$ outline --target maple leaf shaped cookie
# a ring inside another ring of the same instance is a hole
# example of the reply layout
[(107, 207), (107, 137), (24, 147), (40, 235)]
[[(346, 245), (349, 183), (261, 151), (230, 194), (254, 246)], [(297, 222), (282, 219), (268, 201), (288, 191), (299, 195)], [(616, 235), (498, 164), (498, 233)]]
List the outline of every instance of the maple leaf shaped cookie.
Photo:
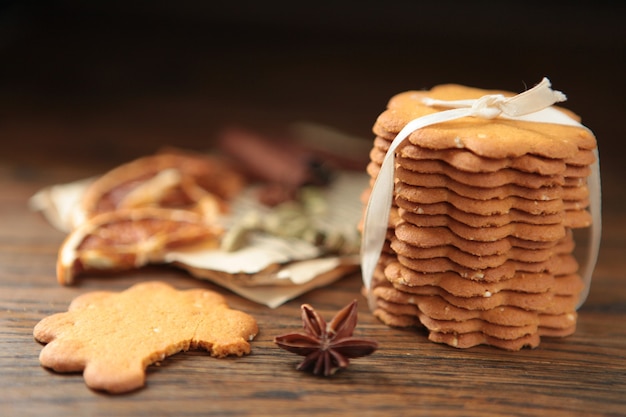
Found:
[(215, 292), (201, 289), (177, 290), (163, 282), (148, 282), (135, 285), (122, 292), (98, 291), (84, 294), (74, 299), (66, 312), (54, 314), (41, 320), (35, 327), (33, 333), (36, 340), (46, 343), (39, 356), (41, 365), (59, 372), (83, 372), (84, 381), (90, 388), (115, 393), (127, 392), (142, 387), (145, 383), (145, 371), (148, 366), (178, 352), (190, 349), (206, 349), (213, 357), (240, 356), (250, 353), (250, 342), (258, 332), (256, 320), (248, 314), (229, 308), (223, 296)]

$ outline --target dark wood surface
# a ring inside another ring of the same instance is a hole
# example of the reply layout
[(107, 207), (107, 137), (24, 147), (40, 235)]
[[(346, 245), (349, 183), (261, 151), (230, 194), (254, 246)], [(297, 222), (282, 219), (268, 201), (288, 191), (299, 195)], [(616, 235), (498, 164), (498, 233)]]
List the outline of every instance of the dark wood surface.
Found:
[[(153, 267), (108, 278), (83, 277), (75, 287), (61, 287), (53, 277), (57, 252), (63, 234), (51, 228), (39, 215), (27, 209), (27, 199), (40, 187), (91, 172), (51, 165), (37, 169), (3, 164), (0, 179), (0, 370), (0, 404), (3, 415), (65, 416), (70, 415), (165, 415), (180, 416), (203, 415), (271, 415), (275, 416), (318, 415), (401, 415), (414, 414), (455, 416), (460, 415), (623, 415), (626, 407), (626, 286), (624, 280), (626, 233), (623, 199), (614, 178), (608, 175), (605, 182), (606, 204), (604, 243), (589, 298), (580, 311), (577, 333), (564, 339), (544, 339), (537, 349), (511, 353), (483, 346), (462, 351), (429, 342), (422, 331), (391, 329), (372, 318), (361, 295), (359, 274), (307, 294), (276, 309), (259, 306), (206, 282), (195, 280), (181, 271)], [(63, 311), (77, 294), (100, 289), (119, 290), (148, 279), (164, 280), (179, 288), (208, 287), (226, 295), (230, 305), (256, 317), (261, 331), (252, 344), (252, 354), (243, 358), (213, 359), (203, 352), (180, 353), (148, 368), (147, 387), (126, 395), (113, 396), (88, 390), (80, 374), (56, 374), (40, 367), (37, 359), (42, 346), (32, 338), (33, 326), (45, 316)], [(309, 302), (328, 318), (356, 297), (360, 301), (358, 335), (378, 339), (381, 349), (371, 356), (355, 360), (347, 370), (327, 379), (293, 370), (300, 358), (274, 346), (273, 336), (300, 328), (299, 306)]]
[[(237, 27), (234, 10), (223, 8), (220, 22), (203, 6), (147, 12), (138, 7), (80, 6), (71, 2), (58, 2), (64, 6), (12, 11), (16, 20), (0, 22), (8, 40), (0, 46), (4, 53), (0, 78), (0, 416), (209, 415), (223, 416), (404, 415), (451, 416), (615, 416), (626, 415), (626, 202), (623, 187), (626, 171), (623, 161), (624, 32), (615, 25), (624, 7), (612, 10), (602, 2), (592, 13), (573, 6), (561, 20), (557, 9), (510, 11), (508, 21), (490, 13), (478, 28), (460, 26), (449, 40), (436, 31), (445, 26), (451, 9), (432, 7), (421, 11), (422, 25), (411, 25), (408, 13), (363, 14), (363, 27), (346, 8), (320, 31), (312, 20), (293, 24), (288, 11), (274, 14), (264, 9), (265, 24), (255, 24), (255, 11), (245, 14)], [(89, 176), (164, 145), (207, 149), (215, 131), (228, 124), (283, 127), (295, 120), (308, 120), (333, 126), (370, 140), (370, 128), (389, 97), (396, 92), (449, 81), (518, 91), (546, 75), (570, 97), (569, 104), (598, 135), (602, 164), (604, 222), (602, 247), (588, 300), (580, 310), (577, 333), (564, 339), (545, 338), (537, 349), (507, 352), (487, 347), (460, 350), (429, 342), (424, 331), (391, 329), (372, 317), (361, 294), (358, 273), (271, 310), (177, 270), (152, 267), (111, 277), (83, 277), (75, 287), (60, 287), (54, 275), (57, 251), (64, 236), (27, 208), (27, 199), (40, 188)], [(180, 353), (148, 368), (147, 387), (125, 395), (113, 396), (88, 390), (79, 374), (59, 375), (41, 367), (37, 359), (42, 346), (32, 338), (33, 326), (46, 315), (64, 311), (75, 296), (95, 289), (120, 290), (147, 279), (163, 280), (179, 288), (204, 287), (224, 293), (231, 306), (255, 316), (261, 331), (252, 344), (252, 355), (240, 358), (215, 359), (200, 351)], [(327, 318), (356, 297), (360, 301), (358, 335), (378, 339), (381, 348), (371, 356), (355, 360), (347, 370), (327, 379), (293, 370), (300, 358), (274, 346), (273, 336), (300, 328), (299, 305), (309, 302)], [(485, 44), (489, 26), (501, 32), (500, 40)], [(519, 31), (530, 26), (540, 31), (528, 37)], [(525, 25), (525, 16), (535, 16), (535, 25)], [(519, 45), (510, 56), (501, 48)], [(377, 22), (397, 17), (398, 25)], [(350, 30), (339, 30), (342, 17)]]

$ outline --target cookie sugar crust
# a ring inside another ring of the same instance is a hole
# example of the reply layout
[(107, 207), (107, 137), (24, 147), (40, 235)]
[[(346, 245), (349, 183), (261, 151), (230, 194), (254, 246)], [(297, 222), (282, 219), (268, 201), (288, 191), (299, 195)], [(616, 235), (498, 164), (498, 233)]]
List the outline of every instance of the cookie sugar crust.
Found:
[(120, 293), (100, 291), (83, 294), (72, 301), (67, 312), (54, 314), (41, 320), (35, 327), (33, 333), (36, 340), (46, 344), (39, 355), (41, 365), (59, 372), (83, 372), (84, 381), (90, 388), (115, 393), (129, 392), (145, 385), (145, 371), (148, 366), (178, 352), (193, 349), (205, 349), (214, 357), (239, 356), (250, 353), (250, 342), (258, 332), (256, 320), (246, 313), (228, 308), (224, 297), (213, 291), (198, 289), (180, 291), (163, 282), (148, 282), (135, 285)]
[[(451, 149), (463, 147), (478, 155), (490, 158), (509, 158), (529, 154), (539, 155), (548, 158), (564, 159), (574, 156), (581, 149), (594, 149), (596, 145), (595, 138), (591, 132), (581, 127), (503, 119), (485, 119), (473, 117), (466, 117), (457, 120), (425, 127), (412, 133), (408, 138), (409, 142), (430, 149)], [(488, 94), (501, 94), (505, 96), (514, 96), (511, 92), (495, 90), (484, 90), (452, 84), (435, 86), (431, 91), (409, 91), (398, 94), (390, 99), (387, 110), (380, 115), (374, 127), (374, 132), (382, 136), (398, 132), (410, 121), (419, 117), (443, 110), (427, 106), (421, 102), (426, 97), (443, 100), (475, 99)], [(574, 112), (554, 106), (578, 122), (579, 118)]]

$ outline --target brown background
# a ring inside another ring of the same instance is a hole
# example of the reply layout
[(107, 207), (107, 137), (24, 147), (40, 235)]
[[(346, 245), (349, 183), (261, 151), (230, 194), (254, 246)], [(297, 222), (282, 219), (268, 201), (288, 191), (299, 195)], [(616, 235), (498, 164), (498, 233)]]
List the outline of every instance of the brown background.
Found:
[(548, 75), (555, 87), (570, 96), (566, 106), (580, 114), (585, 124), (596, 132), (607, 170), (624, 172), (623, 164), (611, 162), (624, 137), (625, 55), (626, 32), (623, 24), (626, 8), (621, 2), (419, 2), (415, 1), (271, 2), (206, 2), (185, 0), (176, 2), (88, 1), (6, 2), (0, 17), (0, 132), (5, 158), (17, 155), (21, 160), (42, 162), (50, 152), (59, 153), (73, 163), (96, 162), (107, 157), (124, 159), (153, 150), (162, 144), (204, 148), (224, 125), (285, 125), (293, 121), (306, 120), (329, 125), (371, 140), (370, 127), (393, 93), (451, 82), (520, 92)]
[[(524, 2), (316, 1), (314, 7), (299, 1), (247, 2), (178, 1), (145, 7), (137, 1), (4, 1), (0, 7), (0, 414), (27, 416), (241, 415), (302, 416), (388, 415), (465, 416), (618, 416), (626, 410), (626, 287), (624, 283), (626, 240), (624, 139), (625, 5), (612, 2)], [(566, 338), (543, 338), (539, 349), (507, 352), (483, 346), (461, 351), (429, 342), (423, 330), (392, 329), (378, 322), (360, 298), (358, 335), (377, 338), (381, 348), (374, 355), (359, 359), (329, 380), (293, 371), (298, 358), (275, 347), (273, 336), (298, 328), (300, 303), (311, 303), (326, 319), (357, 296), (362, 286), (358, 273), (302, 296), (274, 310), (257, 305), (209, 283), (203, 283), (178, 270), (153, 267), (109, 277), (84, 277), (76, 287), (59, 286), (53, 276), (58, 249), (64, 236), (27, 208), (27, 199), (44, 186), (84, 178), (167, 144), (206, 150), (221, 128), (233, 124), (273, 132), (301, 120), (325, 124), (372, 141), (371, 126), (393, 93), (450, 82), (522, 92), (547, 75), (555, 87), (569, 94), (566, 106), (580, 114), (598, 138), (602, 163), (604, 218), (602, 247), (589, 297), (580, 311), (576, 334)], [(87, 389), (80, 375), (59, 375), (39, 367), (40, 344), (33, 342), (32, 329), (42, 317), (65, 310), (75, 295), (94, 290), (121, 290), (148, 279), (165, 280), (178, 288), (207, 287), (224, 293), (230, 305), (257, 317), (261, 330), (253, 344), (253, 355), (230, 360), (212, 360), (203, 352), (180, 353), (148, 369), (148, 387), (125, 396), (110, 396)]]

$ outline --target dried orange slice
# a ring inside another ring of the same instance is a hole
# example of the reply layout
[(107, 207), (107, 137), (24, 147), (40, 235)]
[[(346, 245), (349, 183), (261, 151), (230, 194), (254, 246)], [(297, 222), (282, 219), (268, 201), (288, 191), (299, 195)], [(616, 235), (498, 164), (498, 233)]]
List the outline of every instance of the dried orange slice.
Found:
[(217, 247), (223, 231), (219, 226), (207, 223), (204, 217), (188, 210), (147, 207), (140, 207), (103, 213), (90, 218), (72, 231), (66, 238), (59, 251), (57, 262), (57, 279), (59, 283), (67, 285), (72, 283), (77, 275), (90, 271), (117, 271), (137, 268), (152, 263), (162, 263), (167, 250), (201, 244), (210, 247)]
[(244, 177), (224, 160), (206, 155), (178, 152), (169, 152), (140, 158), (114, 168), (92, 182), (85, 191), (80, 204), (74, 216), (73, 225), (77, 226), (88, 219), (98, 214), (121, 209), (147, 206), (194, 209), (203, 214), (207, 214), (206, 210), (208, 206), (210, 215), (216, 208), (223, 212), (227, 206), (226, 202), (238, 194), (246, 183)]

